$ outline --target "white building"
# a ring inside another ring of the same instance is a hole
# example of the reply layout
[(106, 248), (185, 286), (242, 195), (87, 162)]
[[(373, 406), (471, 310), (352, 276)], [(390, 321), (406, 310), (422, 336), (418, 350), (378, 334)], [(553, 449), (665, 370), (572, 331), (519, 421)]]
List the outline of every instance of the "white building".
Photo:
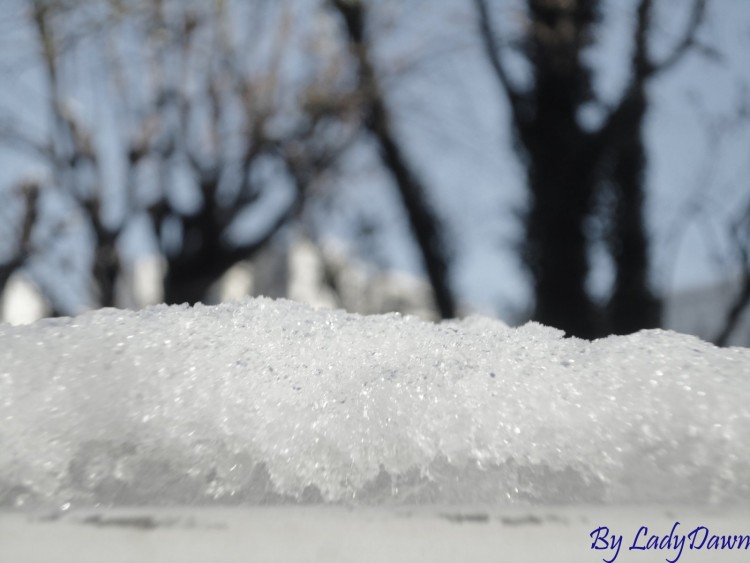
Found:
[[(270, 297), (286, 297), (319, 307), (342, 308), (362, 314), (373, 314), (394, 311), (416, 315), (426, 319), (436, 320), (430, 285), (423, 279), (403, 272), (378, 270), (335, 245), (321, 246), (302, 236), (289, 245), (271, 245), (259, 253), (253, 262), (241, 262), (232, 267), (214, 287), (206, 301), (210, 303), (241, 299), (248, 295), (264, 295)], [(665, 299), (664, 327), (711, 341), (719, 334), (728, 310), (739, 290), (739, 279), (714, 285), (676, 292)], [(165, 266), (161, 256), (149, 256), (137, 261), (125, 274), (125, 279), (118, 289), (118, 298), (121, 306), (136, 309), (162, 301), (161, 284)], [(0, 319), (13, 324), (25, 324), (49, 315), (50, 309), (37, 287), (23, 274), (18, 272), (11, 276), (0, 301)], [(750, 307), (729, 340), (729, 345), (750, 346)]]

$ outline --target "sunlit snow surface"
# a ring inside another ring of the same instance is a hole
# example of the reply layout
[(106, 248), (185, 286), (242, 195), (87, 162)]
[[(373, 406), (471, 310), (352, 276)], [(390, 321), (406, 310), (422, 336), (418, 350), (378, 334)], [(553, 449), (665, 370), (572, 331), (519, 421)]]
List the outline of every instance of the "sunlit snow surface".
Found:
[(719, 349), (688, 336), (656, 330), (591, 342), (562, 338), (561, 332), (532, 323), (515, 330), (483, 317), (436, 325), (395, 315), (367, 317), (314, 309), (287, 301), (256, 300), (215, 307), (154, 307), (138, 312), (108, 310), (21, 327), (0, 324), (0, 506), (33, 506), (303, 502), (401, 503), (632, 502), (745, 502), (750, 500), (750, 349)]

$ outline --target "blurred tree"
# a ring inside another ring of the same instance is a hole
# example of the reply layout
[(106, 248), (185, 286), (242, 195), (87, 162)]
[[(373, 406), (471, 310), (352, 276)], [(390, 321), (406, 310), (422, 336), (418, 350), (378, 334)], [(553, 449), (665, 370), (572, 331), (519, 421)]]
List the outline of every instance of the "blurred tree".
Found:
[[(167, 0), (103, 0), (81, 3), (58, 0), (29, 0), (28, 6), (42, 59), (48, 89), (49, 131), (45, 141), (28, 140), (16, 129), (15, 140), (24, 139), (50, 172), (49, 185), (40, 187), (40, 196), (60, 195), (90, 233), (93, 249), (90, 261), (93, 305), (115, 306), (117, 285), (122, 276), (121, 240), (133, 222), (145, 219), (166, 262), (162, 293), (167, 303), (203, 301), (209, 288), (236, 262), (250, 258), (284, 227), (302, 215), (310, 191), (351, 141), (359, 126), (356, 92), (347, 84), (342, 57), (320, 51), (309, 34), (291, 32), (296, 20), (288, 2), (171, 2)], [(18, 253), (3, 268), (2, 273), (21, 266), (36, 217), (29, 199)], [(81, 95), (96, 107), (75, 108), (68, 100), (77, 97), (80, 77), (88, 72), (96, 88)], [(238, 39), (237, 21), (250, 25)], [(107, 119), (115, 123), (113, 130), (103, 127)], [(296, 66), (288, 64), (291, 56), (300, 57)], [(237, 232), (249, 224), (253, 234)]]
[(445, 238), (445, 228), (430, 202), (429, 191), (411, 164), (398, 140), (385, 93), (381, 86), (376, 67), (372, 58), (372, 49), (367, 32), (367, 6), (359, 0), (330, 0), (343, 19), (350, 44), (350, 49), (358, 64), (359, 87), (365, 104), (364, 124), (377, 141), (384, 166), (390, 171), (407, 215), (411, 229), (420, 251), (424, 267), (432, 288), (437, 310), (442, 318), (456, 317), (456, 303), (450, 284), (450, 257)]
[[(592, 85), (594, 71), (587, 50), (595, 40), (602, 7), (600, 0), (526, 0), (526, 23), (515, 53), (522, 55), (530, 70), (530, 85), (520, 86), (511, 79), (505, 58), (508, 42), (501, 41), (495, 29), (490, 0), (474, 0), (483, 44), (495, 75), (510, 106), (517, 145), (526, 169), (530, 200), (525, 222), (524, 256), (533, 280), (535, 303), (534, 320), (565, 330), (568, 334), (588, 338), (658, 326), (660, 321), (660, 303), (649, 286), (648, 235), (644, 218), (644, 176), (647, 162), (643, 141), (643, 125), (648, 106), (646, 86), (655, 77), (676, 65), (697, 43), (696, 34), (704, 12), (705, 0), (693, 0), (690, 19), (680, 40), (664, 58), (656, 60), (648, 40), (653, 34), (653, 0), (638, 0), (629, 80), (615, 104), (609, 108), (599, 99)], [(615, 271), (614, 287), (606, 308), (600, 308), (587, 290), (591, 241), (586, 227), (601, 200), (611, 202), (603, 218)], [(605, 114), (598, 127), (587, 126), (581, 116), (586, 109), (598, 108)]]

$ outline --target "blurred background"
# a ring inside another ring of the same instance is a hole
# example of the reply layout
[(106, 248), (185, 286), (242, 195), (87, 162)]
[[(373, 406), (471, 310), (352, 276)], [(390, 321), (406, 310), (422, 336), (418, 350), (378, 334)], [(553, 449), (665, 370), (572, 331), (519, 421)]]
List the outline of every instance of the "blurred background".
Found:
[(103, 307), (139, 308), (154, 303), (212, 303), (254, 295), (284, 297), (361, 313), (402, 312), (436, 320), (481, 312), (515, 325), (532, 319), (587, 339), (660, 326), (694, 334), (721, 345), (750, 345), (750, 4), (745, 0), (125, 0), (0, 0), (0, 314), (5, 322), (21, 323)]

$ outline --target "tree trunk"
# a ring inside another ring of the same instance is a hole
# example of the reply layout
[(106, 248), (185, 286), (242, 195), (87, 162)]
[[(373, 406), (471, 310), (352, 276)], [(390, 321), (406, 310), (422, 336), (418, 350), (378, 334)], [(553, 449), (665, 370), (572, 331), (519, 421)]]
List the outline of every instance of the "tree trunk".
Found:
[(529, 129), (528, 173), (530, 192), (529, 210), (525, 222), (525, 260), (532, 276), (536, 301), (533, 318), (540, 323), (562, 329), (569, 335), (585, 338), (594, 338), (601, 335), (598, 311), (587, 291), (586, 282), (589, 270), (588, 243), (585, 228), (594, 193), (594, 179), (590, 170), (580, 164), (579, 147), (583, 146), (574, 123), (564, 123), (565, 114), (542, 116), (533, 131)]
[(632, 93), (623, 130), (619, 132), (611, 177), (614, 200), (613, 224), (610, 242), (611, 252), (615, 267), (615, 279), (613, 291), (608, 306), (609, 332), (616, 334), (627, 334), (646, 328), (657, 328), (661, 322), (661, 303), (651, 291), (649, 280), (649, 244), (644, 214), (645, 204), (644, 177), (647, 164), (643, 136), (643, 124), (647, 107), (645, 95), (641, 87)]
[(526, 49), (534, 74), (534, 88), (524, 95), (515, 113), (515, 126), (522, 153), (526, 161), (530, 194), (529, 209), (525, 222), (526, 262), (533, 279), (536, 303), (533, 317), (537, 322), (563, 329), (568, 335), (592, 339), (602, 334), (598, 311), (587, 291), (586, 284), (589, 272), (588, 243), (585, 225), (590, 214), (595, 191), (595, 171), (597, 163), (589, 155), (590, 137), (581, 127), (577, 117), (581, 107), (590, 97), (591, 72), (582, 52), (589, 39), (599, 8), (596, 0), (580, 0), (563, 5), (547, 0), (528, 0), (528, 10), (534, 24)]

